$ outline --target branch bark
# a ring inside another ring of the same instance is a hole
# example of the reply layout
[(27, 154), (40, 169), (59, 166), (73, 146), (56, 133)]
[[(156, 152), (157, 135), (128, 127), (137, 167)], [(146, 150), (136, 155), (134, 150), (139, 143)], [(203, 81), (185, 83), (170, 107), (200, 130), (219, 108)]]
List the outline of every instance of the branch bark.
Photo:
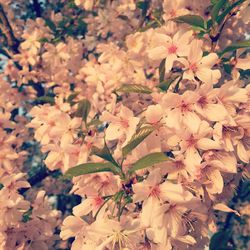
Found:
[(0, 28), (3, 34), (5, 35), (8, 46), (12, 51), (13, 53), (17, 53), (19, 52), (18, 49), (20, 43), (18, 39), (15, 36), (12, 28), (10, 24), (6, 14), (2, 5), (1, 3), (0, 6), (0, 19), (1, 23), (0, 24)]

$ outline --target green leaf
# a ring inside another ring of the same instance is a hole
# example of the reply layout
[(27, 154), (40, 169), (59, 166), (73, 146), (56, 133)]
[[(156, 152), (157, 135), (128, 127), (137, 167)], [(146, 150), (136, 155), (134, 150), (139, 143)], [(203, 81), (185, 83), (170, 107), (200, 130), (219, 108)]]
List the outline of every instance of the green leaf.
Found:
[(164, 81), (165, 75), (165, 65), (166, 59), (163, 59), (160, 64), (159, 69), (159, 81), (160, 83)]
[(46, 38), (42, 38), (40, 39), (39, 40), (40, 43), (46, 43), (50, 41)]
[(25, 223), (29, 221), (30, 219), (31, 221), (32, 210), (34, 209), (30, 208), (29, 210), (24, 213), (23, 212), (22, 222)]
[(92, 154), (99, 156), (101, 158), (110, 162), (114, 165), (118, 167), (118, 168), (122, 168), (120, 166), (115, 160), (111, 154), (109, 149), (106, 144), (106, 142), (104, 146), (102, 149), (96, 148), (98, 147), (93, 147), (91, 153)]
[(247, 41), (243, 41), (236, 43), (234, 43), (225, 48), (220, 54), (219, 52), (220, 56), (221, 56), (228, 52), (234, 51), (241, 48), (246, 48), (250, 47), (250, 40), (245, 40)]
[(116, 166), (109, 162), (104, 162), (100, 163), (89, 163), (81, 164), (69, 169), (65, 174), (65, 177), (71, 178), (77, 176), (88, 174), (96, 173), (101, 172), (111, 172), (116, 175), (119, 175), (120, 173), (117, 168)]
[(167, 161), (169, 160), (169, 156), (168, 158), (164, 153), (160, 152), (155, 152), (157, 153), (152, 153), (143, 157), (133, 164), (133, 167), (128, 171), (131, 173), (132, 173), (138, 170), (153, 166), (155, 164)]
[(223, 64), (223, 67), (226, 73), (231, 75), (232, 70), (232, 66), (229, 64)]
[(212, 9), (211, 14), (211, 15), (213, 22), (216, 22), (216, 20), (220, 11), (225, 5), (227, 2), (227, 0), (220, 0), (216, 2)]
[(149, 0), (145, 0), (143, 1), (139, 1), (136, 5), (138, 6), (136, 7), (142, 10), (142, 16), (146, 16), (148, 8), (149, 8), (150, 4), (149, 5)]
[(227, 15), (236, 7), (246, 1), (247, 0), (240, 0), (236, 2), (231, 5), (224, 10), (226, 11), (222, 11), (224, 12), (216, 18), (216, 20), (218, 24), (222, 23), (222, 22)]
[(241, 68), (239, 71), (242, 78), (248, 79), (250, 75), (250, 69), (245, 70), (241, 70)]
[(116, 92), (131, 93), (141, 93), (148, 94), (152, 93), (152, 90), (146, 86), (137, 84), (123, 84), (120, 88), (116, 90)]
[(162, 82), (160, 82), (159, 87), (162, 91), (167, 91), (171, 85), (177, 78), (182, 77), (178, 75), (179, 76), (176, 76), (172, 78), (166, 80)]
[(155, 20), (152, 20), (150, 21), (143, 27), (139, 29), (140, 32), (144, 32), (151, 28), (155, 28), (159, 27), (159, 23)]
[(206, 30), (207, 26), (206, 28), (206, 22), (201, 16), (195, 15), (183, 15), (185, 16), (180, 16), (176, 18), (175, 18), (172, 20), (178, 23), (186, 23), (196, 28), (203, 29), (201, 30)]
[(54, 23), (51, 19), (47, 18), (46, 20), (45, 18), (45, 24), (54, 32), (56, 32), (57, 29), (55, 24)]
[(75, 3), (73, 2), (75, 1), (72, 1), (68, 3), (68, 8), (76, 9), (77, 7)]
[(141, 9), (145, 8), (145, 2), (144, 1), (140, 1), (136, 4), (137, 8)]
[(56, 104), (55, 103), (54, 97), (50, 96), (42, 96), (37, 98), (36, 97), (35, 101), (40, 104), (43, 104), (48, 103), (52, 105)]
[(76, 98), (79, 93), (80, 92), (76, 92), (72, 93), (72, 94), (68, 96), (67, 101), (68, 102), (69, 102), (72, 107), (75, 103), (73, 100)]
[(98, 119), (99, 118), (95, 118), (93, 119), (86, 125), (91, 126), (99, 126), (103, 125), (103, 122)]
[(56, 36), (53, 40), (52, 38), (52, 43), (56, 44), (58, 42), (62, 40), (62, 36), (60, 35), (58, 36)]
[(81, 101), (78, 104), (77, 111), (74, 113), (76, 117), (82, 117), (82, 119), (86, 122), (88, 115), (90, 111), (91, 105), (89, 101), (85, 99)]
[(122, 153), (124, 157), (126, 156), (135, 148), (148, 136), (154, 131), (154, 128), (151, 126), (146, 126), (142, 127), (133, 135), (131, 139), (126, 146), (122, 148)]

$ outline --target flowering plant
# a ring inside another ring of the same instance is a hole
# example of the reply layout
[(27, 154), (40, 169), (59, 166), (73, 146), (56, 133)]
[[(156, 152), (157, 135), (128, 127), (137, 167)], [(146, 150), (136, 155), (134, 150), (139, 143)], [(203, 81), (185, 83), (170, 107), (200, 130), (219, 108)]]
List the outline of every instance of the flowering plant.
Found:
[[(218, 211), (241, 216), (238, 210), (227, 205), (234, 192), (248, 174), (248, 165), (250, 157), (250, 89), (248, 84), (250, 65), (249, 14), (250, 0), (213, 0), (209, 1), (165, 0), (126, 0), (77, 0), (73, 1), (55, 0), (26, 2), (28, 1), (0, 1), (0, 18), (2, 67), (0, 85), (0, 160), (0, 249), (66, 249), (62, 242), (72, 237), (71, 250), (132, 250), (203, 249), (209, 245), (210, 249), (235, 249), (229, 234), (228, 238), (218, 243), (218, 232), (211, 240), (211, 235), (217, 231)], [(78, 202), (67, 201), (63, 209), (58, 196), (66, 192), (79, 196)], [(43, 164), (42, 172), (32, 175)]]

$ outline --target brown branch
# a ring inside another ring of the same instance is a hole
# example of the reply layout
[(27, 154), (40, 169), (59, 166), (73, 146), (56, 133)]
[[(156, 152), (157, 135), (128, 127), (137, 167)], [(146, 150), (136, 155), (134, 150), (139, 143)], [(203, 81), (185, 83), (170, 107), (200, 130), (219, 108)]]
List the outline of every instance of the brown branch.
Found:
[(211, 47), (211, 51), (209, 52), (215, 52), (216, 47), (222, 33), (225, 26), (229, 19), (235, 15), (237, 11), (231, 11), (233, 12), (229, 12), (224, 19), (224, 20), (220, 26), (219, 26), (218, 30), (215, 35), (210, 35), (211, 43), (212, 41)]
[(19, 52), (18, 49), (20, 43), (16, 37), (15, 36), (12, 28), (10, 24), (6, 14), (2, 5), (1, 3), (0, 6), (0, 19), (1, 23), (0, 24), (0, 28), (2, 32), (5, 36), (7, 41), (7, 43), (9, 47), (12, 51), (13, 53), (17, 53)]

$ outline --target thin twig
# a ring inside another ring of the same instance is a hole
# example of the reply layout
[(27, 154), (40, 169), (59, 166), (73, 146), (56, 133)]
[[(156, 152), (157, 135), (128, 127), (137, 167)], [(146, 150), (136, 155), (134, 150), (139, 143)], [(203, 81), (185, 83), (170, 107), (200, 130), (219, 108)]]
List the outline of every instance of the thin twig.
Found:
[(227, 22), (230, 18), (236, 14), (236, 13), (234, 10), (233, 12), (229, 12), (224, 19), (223, 23), (220, 26), (215, 36), (210, 36), (211, 42), (212, 40), (211, 51), (209, 52), (215, 52), (216, 47), (220, 37), (225, 26)]

